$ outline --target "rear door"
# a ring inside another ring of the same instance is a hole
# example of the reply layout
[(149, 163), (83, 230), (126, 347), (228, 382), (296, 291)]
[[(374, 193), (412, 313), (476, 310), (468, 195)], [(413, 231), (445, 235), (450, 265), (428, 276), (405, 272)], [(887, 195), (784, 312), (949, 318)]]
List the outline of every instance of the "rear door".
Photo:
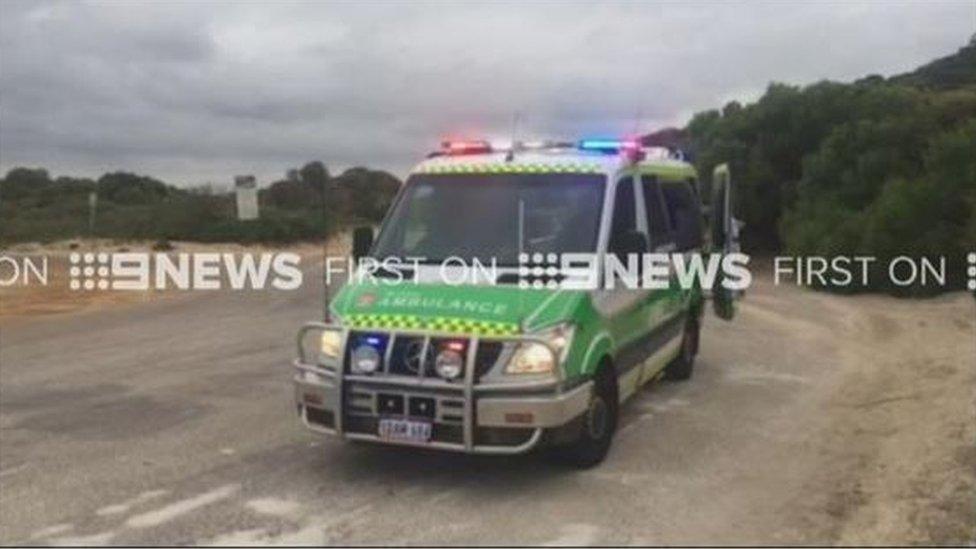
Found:
[[(733, 218), (733, 187), (730, 172), (727, 164), (721, 164), (714, 169), (712, 181), (712, 196), (710, 209), (711, 241), (713, 252), (722, 254), (724, 256), (733, 253), (739, 253), (740, 249), (738, 234), (739, 230), (739, 223)], [(722, 287), (722, 271), (720, 268), (712, 293), (714, 311), (719, 318), (730, 320), (735, 317), (735, 301), (738, 296), (736, 292)]]

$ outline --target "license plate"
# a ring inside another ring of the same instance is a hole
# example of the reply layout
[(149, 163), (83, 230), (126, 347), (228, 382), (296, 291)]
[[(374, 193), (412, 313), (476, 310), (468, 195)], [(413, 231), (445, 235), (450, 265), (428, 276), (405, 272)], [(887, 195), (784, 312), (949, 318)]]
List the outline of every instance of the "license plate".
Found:
[(384, 418), (379, 420), (378, 429), (378, 435), (382, 440), (409, 442), (414, 443), (425, 443), (429, 441), (431, 437), (432, 427), (431, 423), (422, 421), (417, 421), (402, 419)]

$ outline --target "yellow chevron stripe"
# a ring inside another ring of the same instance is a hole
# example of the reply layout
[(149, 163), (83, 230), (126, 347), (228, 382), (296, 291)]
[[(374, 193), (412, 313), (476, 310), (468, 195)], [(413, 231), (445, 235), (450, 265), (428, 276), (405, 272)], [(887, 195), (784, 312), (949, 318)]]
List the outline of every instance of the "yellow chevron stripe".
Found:
[(425, 318), (413, 315), (371, 314), (358, 314), (349, 316), (346, 321), (350, 327), (355, 328), (428, 330), (432, 331), (473, 335), (481, 335), (500, 336), (517, 334), (519, 330), (517, 323), (478, 320), (449, 317), (435, 317)]

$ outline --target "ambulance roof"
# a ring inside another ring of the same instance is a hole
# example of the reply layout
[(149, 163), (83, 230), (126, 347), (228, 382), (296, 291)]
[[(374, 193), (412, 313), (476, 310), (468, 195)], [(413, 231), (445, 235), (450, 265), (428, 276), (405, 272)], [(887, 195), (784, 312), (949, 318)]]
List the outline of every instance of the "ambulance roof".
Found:
[(695, 168), (669, 150), (660, 148), (640, 148), (643, 158), (635, 162), (632, 155), (625, 152), (611, 152), (563, 146), (530, 150), (492, 150), (471, 152), (435, 154), (418, 164), (410, 174), (484, 174), (507, 173), (587, 173), (611, 175), (627, 170), (658, 175), (664, 178), (675, 179), (696, 178)]

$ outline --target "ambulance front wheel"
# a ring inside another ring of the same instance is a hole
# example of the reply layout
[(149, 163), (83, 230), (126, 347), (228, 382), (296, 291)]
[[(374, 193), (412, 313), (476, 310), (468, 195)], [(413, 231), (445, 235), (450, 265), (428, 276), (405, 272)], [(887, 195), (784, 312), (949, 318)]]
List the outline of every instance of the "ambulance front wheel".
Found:
[(593, 391), (586, 411), (581, 418), (582, 424), (576, 439), (569, 444), (555, 447), (553, 453), (556, 459), (578, 468), (590, 468), (602, 462), (608, 453), (617, 424), (618, 412), (618, 402), (616, 378), (610, 363), (604, 363), (599, 369), (594, 379)]

